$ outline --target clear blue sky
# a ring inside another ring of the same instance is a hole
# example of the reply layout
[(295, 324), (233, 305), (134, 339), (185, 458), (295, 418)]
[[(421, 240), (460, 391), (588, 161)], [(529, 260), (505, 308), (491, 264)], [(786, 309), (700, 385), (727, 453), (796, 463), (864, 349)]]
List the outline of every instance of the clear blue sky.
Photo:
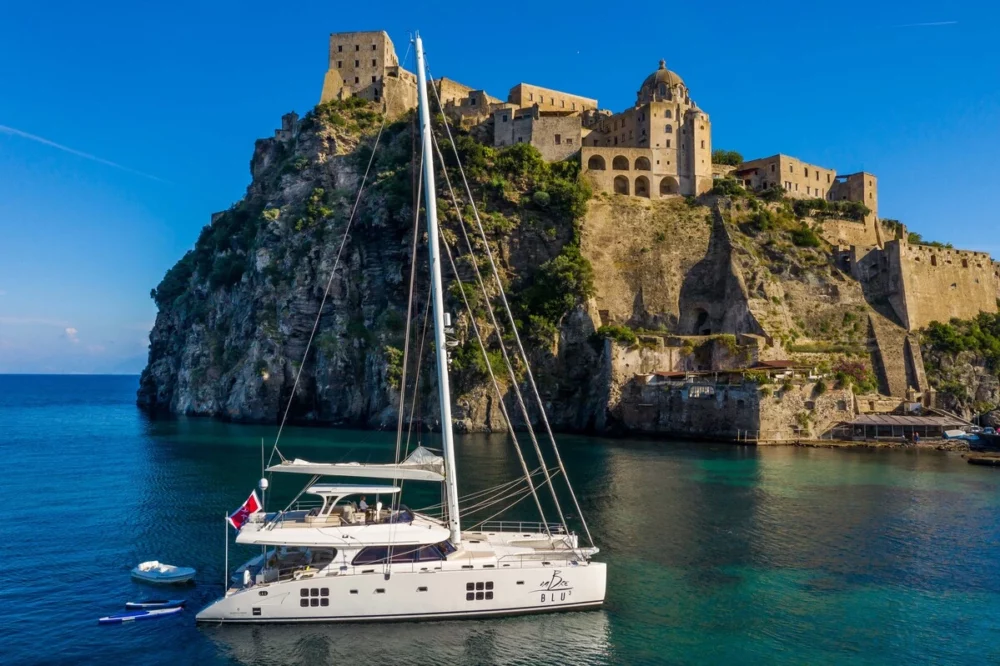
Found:
[[(996, 163), (1000, 152), (1000, 63), (996, 43), (1000, 8), (990, 3), (891, 2), (885, 3), (683, 3), (624, 5), (581, 1), (492, 4), (368, 2), (276, 3), (181, 0), (173, 3), (99, 2), (6, 3), (0, 23), (0, 372), (116, 372), (141, 370), (155, 310), (148, 292), (193, 242), (211, 214), (243, 196), (254, 139), (271, 135), (284, 111), (307, 111), (318, 99), (326, 64), (328, 32), (387, 29), (402, 59), (411, 29), (422, 30), (431, 71), (503, 96), (514, 83), (525, 81), (598, 98), (602, 107), (618, 111), (633, 102), (637, 87), (661, 57), (687, 81), (693, 97), (713, 120), (715, 147), (739, 150), (748, 158), (783, 152), (845, 173), (865, 169), (879, 175), (881, 215), (900, 219), (926, 237), (999, 254)], [(28, 137), (24, 133), (67, 147), (77, 154)]]

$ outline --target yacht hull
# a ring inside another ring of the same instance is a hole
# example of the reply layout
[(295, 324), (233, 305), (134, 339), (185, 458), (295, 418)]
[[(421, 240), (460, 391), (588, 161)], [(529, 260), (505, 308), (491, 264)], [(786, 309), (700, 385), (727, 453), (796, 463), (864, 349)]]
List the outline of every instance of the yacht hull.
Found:
[(604, 563), (591, 562), (583, 564), (558, 564), (505, 569), (485, 569), (392, 573), (387, 579), (383, 572), (360, 574), (323, 576), (305, 580), (283, 582), (233, 591), (200, 612), (196, 619), (201, 623), (382, 622), (494, 617), (597, 608), (603, 604), (606, 584), (606, 567)]

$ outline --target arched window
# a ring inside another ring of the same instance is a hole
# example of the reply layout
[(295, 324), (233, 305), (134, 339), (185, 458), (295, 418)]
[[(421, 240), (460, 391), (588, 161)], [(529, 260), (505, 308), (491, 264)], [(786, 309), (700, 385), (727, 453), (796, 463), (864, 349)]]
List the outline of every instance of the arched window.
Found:
[(671, 124), (667, 124), (666, 126), (665, 124), (665, 133), (671, 133), (673, 132)]
[(672, 177), (664, 177), (660, 183), (660, 196), (679, 194), (679, 185), (676, 179)]
[(603, 156), (597, 155), (593, 155), (589, 158), (587, 166), (589, 170), (606, 170), (606, 164), (605, 160)]
[(618, 194), (629, 195), (629, 183), (628, 179), (624, 176), (616, 176), (614, 179), (614, 192)]
[(612, 168), (615, 170), (622, 170), (626, 171), (629, 170), (629, 160), (624, 156), (618, 155), (613, 160)]
[(937, 266), (937, 259), (936, 255), (931, 255), (931, 265), (933, 266)]
[(644, 176), (639, 176), (635, 182), (635, 195), (650, 198), (649, 185), (649, 180)]
[(649, 159), (645, 157), (640, 157), (635, 160), (635, 170), (651, 171), (651, 164)]

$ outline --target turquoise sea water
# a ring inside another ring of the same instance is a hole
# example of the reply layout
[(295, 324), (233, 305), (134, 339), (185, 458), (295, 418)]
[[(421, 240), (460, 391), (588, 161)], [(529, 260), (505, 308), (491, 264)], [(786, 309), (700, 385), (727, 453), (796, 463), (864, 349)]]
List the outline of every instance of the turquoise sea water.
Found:
[[(192, 614), (222, 592), (224, 512), (238, 506), (259, 479), (261, 436), (273, 442), (274, 428), (238, 426), (202, 420), (149, 421), (133, 405), (136, 377), (0, 377), (0, 448), (5, 466), (0, 495), (5, 512), (0, 531), (0, 663), (20, 663), (577, 664), (975, 664), (1000, 662), (996, 633), (1000, 608), (1000, 470), (969, 466), (958, 455), (933, 452), (859, 452), (560, 437), (562, 451), (610, 573), (605, 610), (488, 621), (318, 626), (196, 627)], [(127, 626), (98, 627), (97, 617), (120, 611), (125, 601), (163, 594), (129, 580), (128, 569), (147, 558), (199, 568), (198, 584), (179, 591), (191, 604), (181, 616)], [(388, 433), (293, 428), (282, 441), (285, 453), (312, 459), (390, 461), (394, 436)], [(457, 442), (463, 494), (515, 477), (519, 466), (503, 437), (463, 437)], [(406, 502), (417, 507), (437, 500), (435, 491), (408, 486)], [(289, 498), (298, 488), (276, 479), (275, 495)], [(250, 554), (230, 549), (233, 567)]]

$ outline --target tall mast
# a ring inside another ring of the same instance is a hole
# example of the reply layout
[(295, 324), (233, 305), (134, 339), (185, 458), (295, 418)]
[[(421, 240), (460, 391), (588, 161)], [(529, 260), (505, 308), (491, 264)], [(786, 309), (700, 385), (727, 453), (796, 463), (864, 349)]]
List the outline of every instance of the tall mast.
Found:
[(437, 368), (441, 423), (445, 464), (445, 491), (451, 542), (456, 546), (461, 543), (457, 482), (450, 402), (450, 392), (448, 372), (441, 271), (439, 251), (438, 226), (433, 151), (423, 48), (420, 36), (415, 34), (419, 107), (422, 143), (425, 202), (428, 230), (428, 249), (432, 287), (432, 304), (435, 339), (435, 355)]

